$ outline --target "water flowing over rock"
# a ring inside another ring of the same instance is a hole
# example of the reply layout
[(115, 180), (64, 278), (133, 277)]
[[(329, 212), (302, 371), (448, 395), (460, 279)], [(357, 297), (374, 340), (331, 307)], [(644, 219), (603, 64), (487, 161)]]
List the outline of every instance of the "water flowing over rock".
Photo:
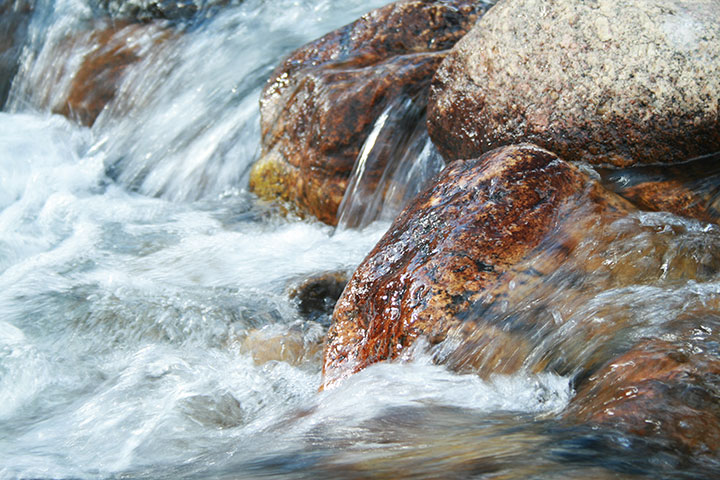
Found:
[(410, 98), (401, 97), (391, 103), (376, 121), (357, 158), (336, 216), (338, 229), (362, 228), (377, 220), (390, 222), (426, 185), (428, 181), (444, 168), (445, 162), (430, 140), (426, 128), (424, 105), (419, 105)]
[(426, 89), (445, 51), (463, 35), (487, 7), (484, 3), (465, 0), (449, 1), (427, 1), (413, 0), (397, 2), (369, 13), (357, 21), (297, 50), (277, 68), (267, 84), (261, 99), (262, 133), (262, 155), (251, 172), (250, 187), (262, 198), (286, 200), (300, 212), (312, 215), (329, 224), (337, 223), (336, 213), (341, 202), (356, 159), (376, 120), (393, 100), (401, 96), (411, 97), (424, 110)]
[(719, 223), (720, 217), (720, 154), (715, 154), (690, 162), (674, 166), (643, 166), (624, 169), (599, 169), (605, 186), (626, 198), (642, 209), (652, 211), (665, 211), (703, 221)]
[(115, 26), (108, 29), (94, 32), (88, 37), (91, 46), (79, 69), (74, 76), (66, 102), (56, 111), (70, 118), (74, 118), (84, 125), (92, 125), (97, 117), (114, 98), (126, 68), (140, 59), (143, 53), (168, 37), (170, 33), (155, 25), (147, 26), (134, 24), (119, 28)]
[(197, 13), (203, 2), (191, 0), (177, 0), (173, 1), (163, 0), (99, 0), (100, 6), (107, 10), (113, 17), (128, 18), (135, 19), (141, 21), (149, 21), (155, 19), (164, 19), (173, 20), (190, 18)]
[[(324, 370), (324, 385), (329, 385), (371, 364), (401, 355), (421, 336), (433, 345), (447, 339), (471, 346), (478, 358), (445, 359), (460, 370), (468, 366), (482, 374), (511, 373), (521, 367), (530, 350), (522, 338), (495, 326), (481, 324), (481, 310), (503, 302), (512, 279), (522, 284), (553, 270), (587, 229), (587, 224), (567, 215), (567, 206), (578, 207), (581, 198), (590, 199), (589, 209), (580, 215), (594, 222), (598, 216), (627, 211), (629, 204), (589, 180), (585, 174), (551, 153), (530, 144), (499, 149), (474, 160), (458, 161), (447, 167), (430, 188), (416, 198), (396, 220), (388, 232), (357, 269), (336, 306), (326, 344)], [(549, 266), (535, 260), (526, 266), (522, 261), (551, 233), (561, 229), (565, 234), (564, 241), (554, 246), (560, 257), (550, 257)], [(504, 352), (498, 357), (496, 348), (485, 348), (490, 342), (497, 346), (499, 338)], [(525, 277), (513, 270), (519, 265)]]
[(27, 0), (0, 0), (0, 109), (5, 104), (12, 80), (18, 68), (18, 62), (21, 52), (24, 39), (34, 6), (34, 2)]
[(431, 86), (428, 119), (430, 135), (446, 159), (469, 158), (504, 144), (531, 141), (567, 159), (623, 167), (633, 164), (674, 163), (720, 150), (720, 4), (711, 0), (674, 0), (658, 3), (628, 1), (576, 1), (506, 0), (493, 7), (452, 50), (440, 66)]
[(581, 421), (610, 426), (641, 436), (651, 436), (670, 447), (696, 454), (716, 454), (720, 446), (720, 360), (717, 356), (719, 318), (711, 315), (689, 321), (675, 322), (673, 331), (665, 333), (668, 340), (648, 339), (639, 343), (626, 353), (610, 362), (590, 378), (574, 399), (567, 417)]
[(171, 31), (156, 23), (143, 24), (122, 22), (108, 22), (103, 20), (93, 22), (85, 29), (69, 33), (61, 30), (49, 33), (50, 37), (33, 62), (26, 61), (18, 75), (17, 87), (11, 91), (10, 105), (12, 109), (27, 108), (27, 102), (40, 110), (47, 110), (64, 115), (89, 127), (115, 97), (127, 68), (136, 63), (171, 37)]

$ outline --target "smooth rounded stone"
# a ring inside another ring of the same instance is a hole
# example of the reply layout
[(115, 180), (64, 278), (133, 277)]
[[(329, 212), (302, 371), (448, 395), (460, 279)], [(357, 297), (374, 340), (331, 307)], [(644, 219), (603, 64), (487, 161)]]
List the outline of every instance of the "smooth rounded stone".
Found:
[(609, 362), (585, 382), (573, 400), (566, 415), (569, 419), (617, 429), (637, 435), (651, 438), (666, 447), (697, 455), (717, 455), (720, 451), (720, 360), (717, 349), (720, 324), (716, 315), (694, 320), (677, 322), (674, 329), (660, 338), (651, 338), (641, 341), (624, 354)]
[(627, 0), (555, 0), (504, 0), (493, 7), (449, 53), (437, 71), (430, 90), (428, 126), (431, 137), (446, 159), (469, 158), (502, 145), (528, 140), (554, 152), (567, 160), (619, 167), (640, 164), (675, 163), (720, 150), (720, 3), (714, 0), (670, 0), (662, 2), (639, 2)]
[(79, 68), (73, 77), (67, 96), (61, 104), (53, 107), (53, 111), (75, 120), (86, 126), (91, 126), (102, 111), (114, 98), (121, 83), (125, 70), (131, 65), (141, 60), (151, 50), (170, 37), (171, 32), (156, 24), (117, 24), (88, 33), (69, 41), (69, 48), (88, 48), (88, 52), (84, 57)]
[[(583, 172), (549, 152), (530, 144), (500, 148), (477, 159), (456, 161), (447, 167), (430, 187), (410, 204), (354, 273), (336, 305), (324, 352), (324, 387), (328, 386), (371, 364), (403, 355), (421, 336), (431, 346), (443, 343), (435, 356), (436, 360), (460, 371), (472, 371), (480, 374), (511, 373), (525, 367), (525, 360), (534, 346), (519, 329), (511, 330), (484, 322), (483, 313), (493, 308), (501, 308), (509, 294), (526, 287), (530, 292), (543, 276), (562, 264), (587, 230), (589, 223), (601, 224), (600, 216), (625, 213), (629, 207), (626, 202), (603, 189)], [(546, 265), (525, 260), (540, 246), (549, 252)], [(542, 242), (553, 236), (553, 248), (548, 250)], [(540, 358), (534, 367), (538, 370), (548, 361)], [(567, 215), (575, 209), (579, 215)]]
[(481, 2), (467, 0), (435, 1), (410, 0), (397, 2), (371, 12), (356, 21), (298, 49), (277, 68), (267, 83), (261, 98), (262, 155), (251, 170), (250, 189), (264, 199), (285, 201), (297, 214), (314, 216), (328, 224), (337, 224), (336, 215), (356, 159), (375, 122), (386, 108), (399, 98), (410, 97), (424, 109), (428, 85), (446, 50), (465, 34), (487, 6)]

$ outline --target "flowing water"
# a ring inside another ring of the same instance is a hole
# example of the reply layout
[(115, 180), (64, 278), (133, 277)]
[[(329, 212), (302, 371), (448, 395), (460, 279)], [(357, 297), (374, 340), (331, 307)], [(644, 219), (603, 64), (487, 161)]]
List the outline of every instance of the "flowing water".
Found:
[[(291, 292), (305, 279), (328, 272), (351, 272), (383, 234), (391, 217), (442, 163), (421, 131), (393, 140), (393, 127), (424, 114), (409, 103), (380, 119), (362, 154), (343, 211), (342, 229), (287, 217), (246, 191), (248, 169), (259, 152), (259, 91), (276, 64), (293, 49), (387, 2), (380, 0), (254, 0), (201, 3), (195, 15), (158, 22), (122, 27), (122, 13), (152, 2), (104, 2), (76, 0), (16, 1), (2, 3), (17, 24), (19, 64), (0, 118), (0, 478), (68, 479), (111, 478), (650, 478), (713, 478), (714, 460), (688, 464), (679, 453), (660, 451), (626, 434), (564, 423), (560, 417), (573, 395), (573, 370), (557, 367), (553, 373), (523, 373), (485, 378), (453, 372), (433, 362), (442, 352), (417, 352), (412, 361), (378, 364), (358, 373), (336, 388), (319, 393), (322, 341), (329, 315), (304, 316)], [(541, 295), (561, 305), (544, 310), (547, 318), (578, 326), (587, 316), (630, 318), (626, 330), (635, 335), (656, 331), (683, 312), (719, 308), (718, 256), (720, 236), (717, 228), (659, 213), (622, 218), (604, 233), (601, 268), (581, 297), (541, 289), (517, 308), (525, 316)], [(94, 49), (92, 32), (111, 25), (125, 33), (116, 34), (137, 49), (139, 60), (125, 70), (115, 96), (90, 127), (57, 114), (84, 56)], [(363, 180), (363, 165), (384, 154), (396, 159), (372, 196)], [(545, 339), (541, 347), (582, 357), (608, 340), (590, 338), (587, 349), (572, 343), (571, 334)], [(578, 257), (598, 256), (601, 240), (581, 244)], [(572, 272), (560, 271), (556, 283), (561, 289)], [(648, 258), (630, 274), (622, 273), (639, 258)]]

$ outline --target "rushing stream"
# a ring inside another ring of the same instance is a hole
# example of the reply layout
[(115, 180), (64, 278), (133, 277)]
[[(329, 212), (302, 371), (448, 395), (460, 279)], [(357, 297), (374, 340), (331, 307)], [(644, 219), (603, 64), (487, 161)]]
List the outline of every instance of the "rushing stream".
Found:
[[(117, 94), (90, 128), (55, 113), (91, 43), (92, 31), (110, 23), (100, 2), (91, 0), (37, 0), (24, 32), (20, 65), (0, 116), (0, 479), (210, 478), (229, 479), (262, 478), (712, 478), (717, 465), (712, 459), (687, 466), (681, 457), (611, 431), (568, 425), (557, 419), (573, 395), (572, 372), (481, 377), (450, 372), (420, 350), (410, 362), (378, 363), (331, 390), (319, 393), (322, 341), (329, 315), (306, 317), (290, 293), (303, 279), (327, 272), (352, 272), (380, 237), (408, 194), (391, 192), (368, 201), (392, 206), (363, 218), (362, 164), (356, 168), (352, 196), (344, 200), (342, 227), (336, 230), (312, 221), (287, 218), (246, 191), (247, 173), (259, 150), (259, 93), (273, 69), (291, 50), (388, 2), (384, 0), (249, 0), (234, 2), (203, 2), (194, 19), (152, 23), (129, 36), (144, 54), (124, 72)], [(612, 315), (657, 319), (632, 323), (638, 334), (688, 310), (720, 307), (719, 258), (720, 230), (661, 213), (627, 218), (604, 235), (620, 237), (603, 268), (610, 272), (641, 243), (650, 258), (640, 266), (643, 280), (610, 286), (600, 281), (561, 315)], [(388, 146), (393, 121), (377, 123), (372, 137), (405, 161), (386, 174), (417, 186), (443, 166), (423, 133)], [(686, 278), (672, 273), (675, 264), (694, 272)], [(372, 162), (374, 144), (365, 144), (363, 160)], [(598, 254), (589, 239), (581, 256)], [(112, 15), (121, 16), (120, 2), (109, 2)], [(569, 351), (567, 339), (551, 340)]]

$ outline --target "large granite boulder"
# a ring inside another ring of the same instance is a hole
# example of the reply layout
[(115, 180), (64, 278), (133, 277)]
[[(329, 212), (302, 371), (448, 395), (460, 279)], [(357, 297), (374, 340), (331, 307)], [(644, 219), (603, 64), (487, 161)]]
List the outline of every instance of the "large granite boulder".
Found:
[(436, 1), (424, 0), (404, 0), (369, 13), (356, 21), (296, 50), (273, 73), (261, 97), (262, 155), (251, 171), (250, 188), (262, 198), (284, 200), (301, 214), (313, 215), (329, 225), (337, 222), (336, 215), (356, 159), (376, 120), (388, 106), (401, 97), (412, 97), (424, 110), (427, 87), (446, 50), (462, 37), (487, 7), (483, 2), (467, 0)]
[(529, 141), (555, 152), (566, 160), (580, 160), (600, 165), (623, 167), (633, 164), (674, 163), (720, 150), (720, 3), (713, 0), (669, 0), (661, 2), (638, 2), (630, 0), (556, 0), (505, 0), (494, 6), (452, 50), (440, 66), (432, 83), (428, 111), (428, 125), (431, 136), (446, 159), (468, 158), (505, 144)]
[[(451, 349), (438, 353), (438, 360), (454, 369), (487, 375), (493, 373), (512, 373), (524, 366), (539, 370), (553, 360), (540, 356), (529, 360), (530, 351), (543, 340), (527, 334), (530, 324), (508, 329), (504, 324), (487, 322), (490, 309), (502, 310), (508, 302), (515, 303), (534, 290), (544, 277), (565, 263), (573, 250), (593, 228), (602, 230), (603, 218), (614, 218), (631, 208), (625, 201), (602, 188), (586, 174), (548, 151), (528, 144), (498, 149), (474, 160), (458, 160), (447, 167), (430, 187), (410, 204), (354, 273), (336, 305), (324, 352), (324, 386), (328, 386), (370, 364), (402, 355), (422, 336), (430, 345), (440, 344)], [(589, 338), (598, 335), (594, 326), (594, 332), (585, 332)], [(546, 330), (546, 326), (539, 325), (534, 330)]]

